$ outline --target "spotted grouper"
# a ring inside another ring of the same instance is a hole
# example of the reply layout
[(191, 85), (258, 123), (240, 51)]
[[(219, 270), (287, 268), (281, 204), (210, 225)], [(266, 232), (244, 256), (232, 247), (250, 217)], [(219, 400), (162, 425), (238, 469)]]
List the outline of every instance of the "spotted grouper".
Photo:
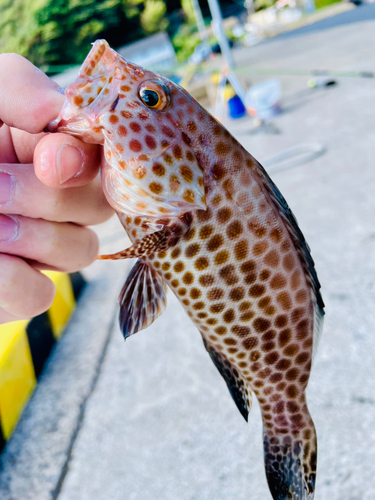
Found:
[(305, 395), (314, 351), (323, 322), (324, 306), (319, 290), (320, 286), (308, 246), (286, 201), (260, 164), (203, 108), (181, 87), (165, 78), (127, 61), (108, 46), (105, 40), (95, 42), (80, 70), (78, 79), (66, 89), (66, 101), (60, 114), (49, 126), (49, 130), (72, 134), (85, 142), (103, 144), (102, 183), (106, 198), (114, 208), (132, 243), (129, 249), (102, 258), (139, 258), (129, 275), (120, 296), (120, 323), (125, 338), (150, 325), (166, 308), (166, 286), (171, 288), (202, 335), (204, 345), (216, 367), (226, 382), (230, 393), (243, 417), (247, 420), (253, 392), (259, 401), (263, 420), (265, 471), (273, 499), (313, 500), (316, 479), (317, 447), (315, 428), (307, 406)]

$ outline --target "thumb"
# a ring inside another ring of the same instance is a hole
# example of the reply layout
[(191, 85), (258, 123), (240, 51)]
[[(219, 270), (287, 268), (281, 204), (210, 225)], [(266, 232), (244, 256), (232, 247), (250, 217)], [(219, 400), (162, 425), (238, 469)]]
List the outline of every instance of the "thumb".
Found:
[(60, 133), (49, 134), (42, 138), (35, 148), (34, 157), (34, 164), (36, 176), (47, 186), (55, 188), (60, 188), (80, 186), (87, 184), (97, 176), (100, 166), (100, 147), (97, 145), (87, 144), (74, 137)]

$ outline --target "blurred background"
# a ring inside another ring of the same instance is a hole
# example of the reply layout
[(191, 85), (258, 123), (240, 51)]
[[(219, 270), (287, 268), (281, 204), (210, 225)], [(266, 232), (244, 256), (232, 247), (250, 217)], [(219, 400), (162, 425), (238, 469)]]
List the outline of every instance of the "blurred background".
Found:
[[(208, 29), (208, 41), (211, 46), (217, 43), (210, 27), (210, 12), (207, 0), (203, 0), (199, 3), (195, 0), (95, 0), (70, 1), (64, 0), (16, 0), (12, 2), (2, 0), (0, 4), (0, 52), (17, 52), (48, 72), (61, 72), (62, 68), (80, 64), (87, 53), (93, 40), (104, 37), (113, 48), (118, 48), (160, 32), (165, 32), (172, 43), (179, 62), (185, 62), (202, 40), (197, 26), (196, 13), (200, 16), (199, 22), (203, 22), (203, 27)], [(289, 9), (294, 14), (289, 14), (289, 19), (301, 17), (304, 13), (336, 3), (338, 0), (317, 0), (316, 3), (303, 0), (289, 2), (266, 0), (227, 0), (220, 3), (226, 21), (227, 33), (231, 40), (242, 40), (246, 35), (243, 28), (252, 13), (264, 11), (263, 15), (253, 16), (263, 20), (263, 24), (273, 24), (264, 20), (268, 17), (284, 19), (286, 14), (280, 16), (270, 13)], [(238, 26), (237, 30), (233, 30), (233, 26)]]
[[(375, 228), (375, 124), (375, 2), (320, 0), (221, 0), (220, 4), (199, 0), (0, 0), (0, 51), (21, 53), (65, 88), (74, 80), (92, 42), (103, 37), (127, 59), (159, 72), (184, 86), (202, 105), (219, 118), (248, 151), (263, 164), (288, 201), (311, 248), (320, 280), (327, 314), (308, 389), (308, 404), (317, 428), (319, 444), (316, 500), (373, 500), (375, 493)], [(199, 334), (172, 293), (168, 293), (168, 308), (152, 326), (124, 342), (117, 324), (117, 297), (133, 263), (100, 261), (83, 271), (76, 307), (59, 341), (50, 343), (37, 373), (27, 374), (22, 363), (18, 372), (10, 370), (3, 329), (0, 339), (0, 441), (0, 500), (254, 500), (270, 498), (263, 469), (261, 417), (255, 400), (247, 425), (233, 404), (224, 382), (206, 353)], [(122, 250), (130, 243), (115, 217), (96, 228), (104, 254)], [(16, 414), (6, 426), (8, 408), (2, 397), (5, 387), (8, 401), (20, 401)], [(35, 377), (21, 399), (19, 380)], [(43, 344), (41, 320), (32, 333)]]

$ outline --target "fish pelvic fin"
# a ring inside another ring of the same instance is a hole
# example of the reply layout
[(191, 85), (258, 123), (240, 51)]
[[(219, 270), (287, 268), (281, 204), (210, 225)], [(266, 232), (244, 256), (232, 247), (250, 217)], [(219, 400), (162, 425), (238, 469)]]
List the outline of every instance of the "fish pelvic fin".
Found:
[(160, 275), (155, 271), (146, 263), (139, 259), (133, 267), (119, 296), (120, 313), (119, 317), (121, 329), (125, 339), (152, 324), (162, 313), (165, 309), (167, 304), (166, 293), (166, 288)]
[(248, 416), (251, 406), (252, 394), (250, 388), (245, 383), (234, 366), (232, 364), (222, 353), (218, 351), (211, 345), (206, 342), (204, 338), (203, 339), (204, 345), (214, 364), (225, 381), (228, 387), (230, 393), (239, 411), (246, 421), (248, 421)]
[(265, 470), (270, 491), (274, 500), (313, 500), (316, 480), (317, 452), (317, 445), (315, 429), (311, 419), (309, 425), (302, 431), (292, 431), (287, 434), (278, 432), (277, 428), (272, 430), (264, 428), (264, 452)]

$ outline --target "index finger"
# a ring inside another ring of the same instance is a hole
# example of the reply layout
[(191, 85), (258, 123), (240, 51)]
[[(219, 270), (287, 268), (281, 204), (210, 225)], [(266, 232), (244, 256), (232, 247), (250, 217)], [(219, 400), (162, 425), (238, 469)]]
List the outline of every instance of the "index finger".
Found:
[(26, 59), (16, 54), (0, 54), (0, 124), (4, 121), (8, 126), (17, 128), (33, 134), (42, 132), (46, 125), (58, 115), (64, 101), (64, 96), (59, 93), (57, 84), (50, 79), (42, 72)]

